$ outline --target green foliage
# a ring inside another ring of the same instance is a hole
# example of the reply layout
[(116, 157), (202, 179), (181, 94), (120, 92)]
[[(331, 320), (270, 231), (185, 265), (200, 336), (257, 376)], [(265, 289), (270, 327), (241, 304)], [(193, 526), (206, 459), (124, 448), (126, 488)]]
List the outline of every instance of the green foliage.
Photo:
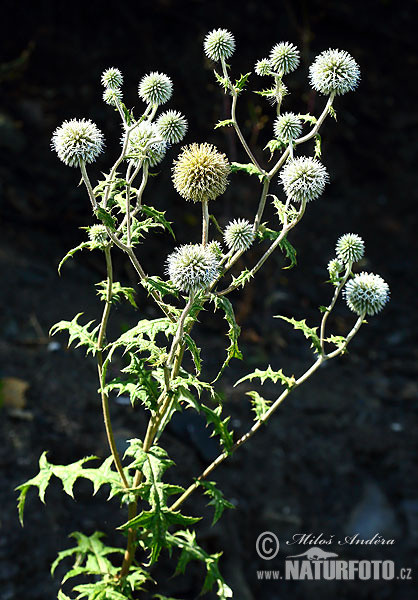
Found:
[[(123, 298), (127, 300), (134, 308), (138, 308), (136, 304), (135, 299), (136, 292), (133, 288), (129, 287), (125, 287), (120, 284), (120, 282), (113, 282), (112, 286), (111, 295), (111, 303), (120, 303)], [(107, 297), (107, 279), (96, 284), (96, 286), (98, 289), (97, 293), (102, 301), (106, 301)]]
[(248, 79), (251, 74), (251, 72), (250, 72), (243, 75), (241, 74), (240, 78), (235, 81), (235, 86), (234, 84), (235, 90), (238, 94), (239, 93), (244, 89), (247, 83)]
[(312, 125), (315, 125), (317, 122), (317, 118), (312, 115), (308, 114), (299, 114), (297, 115), (299, 119), (300, 119), (306, 123), (308, 123)]
[(223, 513), (226, 508), (233, 509), (236, 507), (224, 498), (223, 494), (217, 487), (215, 482), (203, 480), (199, 480), (198, 482), (200, 486), (204, 488), (204, 494), (210, 497), (212, 499), (208, 502), (208, 506), (214, 506), (214, 515), (212, 523), (212, 526), (219, 520)]
[(163, 281), (160, 277), (156, 276), (151, 277), (149, 275), (143, 282), (144, 287), (150, 292), (153, 291), (157, 291), (161, 298), (167, 295), (172, 295), (178, 298), (179, 296), (178, 290), (175, 287), (170, 281)]
[(241, 274), (237, 277), (232, 276), (232, 284), (231, 284), (234, 288), (237, 287), (242, 287), (242, 288), (252, 279), (253, 275), (253, 273), (247, 269), (245, 269), (240, 273)]
[(277, 91), (276, 87), (272, 87), (274, 88), (271, 88), (259, 91), (255, 91), (253, 92), (263, 97), (276, 99)]
[(61, 269), (63, 265), (68, 259), (73, 257), (77, 252), (85, 248), (87, 248), (91, 249), (91, 242), (83, 242), (74, 248), (68, 251), (67, 253), (60, 262), (58, 266), (58, 273), (61, 274)]
[(254, 391), (245, 392), (251, 399), (252, 408), (255, 413), (256, 417), (255, 421), (261, 421), (269, 409), (271, 402), (262, 397), (258, 392)]
[(90, 321), (85, 325), (83, 326), (78, 323), (78, 319), (82, 316), (83, 313), (78, 313), (72, 321), (61, 321), (52, 326), (50, 331), (50, 335), (54, 335), (60, 331), (68, 331), (69, 337), (68, 348), (74, 340), (79, 340), (75, 347), (87, 346), (86, 354), (92, 353), (94, 355), (97, 350), (97, 336), (100, 326), (97, 326), (90, 331), (90, 327), (94, 321)]
[(328, 111), (331, 117), (336, 121), (337, 121), (337, 115), (335, 110), (333, 106), (331, 105), (330, 104)]
[(230, 126), (234, 125), (234, 121), (231, 119), (228, 119), (220, 121), (215, 125), (214, 129), (216, 129), (225, 126)]
[(171, 226), (171, 222), (168, 221), (165, 217), (165, 211), (159, 211), (153, 207), (147, 206), (142, 204), (140, 211), (145, 214), (149, 216), (157, 226), (159, 225), (169, 232), (175, 240), (175, 235)]
[(242, 163), (232, 162), (231, 165), (231, 172), (235, 172), (242, 171), (250, 175), (257, 175), (259, 178), (262, 182), (265, 176), (256, 166), (251, 163), (244, 164)]
[(324, 339), (325, 343), (326, 342), (334, 344), (338, 349), (342, 350), (342, 353), (346, 352), (346, 346), (347, 340), (345, 336), (333, 335), (332, 335)]
[[(279, 242), (279, 246), (285, 256), (290, 260), (290, 264), (283, 267), (283, 269), (290, 269), (297, 265), (297, 251), (289, 241), (285, 235), (282, 240)], [(281, 232), (273, 230), (269, 228), (264, 225), (261, 225), (257, 234), (258, 239), (262, 241), (266, 239), (274, 240), (278, 238), (281, 234)]]
[(219, 309), (223, 310), (225, 319), (229, 325), (229, 329), (227, 335), (230, 341), (230, 344), (227, 349), (227, 356), (217, 376), (214, 381), (218, 380), (222, 374), (232, 358), (236, 358), (242, 360), (243, 356), (238, 346), (238, 340), (240, 335), (241, 329), (236, 322), (233, 307), (230, 301), (224, 296), (219, 296), (211, 293), (211, 299), (215, 305), (215, 310)]
[(268, 369), (264, 370), (256, 369), (251, 373), (239, 379), (234, 385), (234, 387), (247, 380), (251, 381), (256, 378), (260, 379), (260, 383), (263, 385), (267, 379), (275, 383), (279, 381), (289, 389), (293, 386), (295, 382), (295, 378), (293, 376), (289, 377), (284, 375), (282, 369), (278, 371), (274, 371), (269, 364)]
[(202, 403), (201, 408), (205, 415), (208, 423), (209, 424), (213, 425), (213, 430), (211, 437), (218, 435), (225, 452), (229, 454), (234, 443), (233, 440), (233, 432), (229, 431), (228, 426), (231, 417), (226, 417), (225, 419), (221, 419), (222, 410), (222, 406), (220, 405), (213, 409), (203, 404)]
[(271, 139), (267, 144), (264, 149), (269, 149), (270, 151), (270, 161), (275, 153), (278, 149), (280, 151), (286, 148), (286, 144), (280, 140), (275, 139)]
[(225, 92), (229, 89), (230, 85), (228, 78), (225, 78), (219, 75), (215, 69), (214, 72), (217, 82), (223, 87)]
[(110, 211), (109, 209), (105, 209), (102, 207), (98, 206), (95, 212), (96, 215), (98, 219), (102, 221), (103, 225), (104, 225), (112, 231), (116, 231), (116, 221), (115, 217), (112, 216)]
[(305, 337), (311, 341), (311, 347), (313, 347), (316, 352), (321, 352), (321, 347), (320, 340), (316, 332), (318, 327), (312, 328), (306, 325), (306, 320), (304, 319), (299, 321), (293, 318), (289, 318), (282, 316), (278, 315), (274, 318), (279, 318), (283, 320), (288, 322), (293, 325), (294, 329), (302, 331)]
[(111, 467), (113, 460), (112, 456), (105, 460), (100, 467), (96, 468), (88, 467), (84, 467), (84, 464), (98, 458), (94, 456), (86, 457), (74, 463), (67, 465), (56, 465), (49, 463), (44, 452), (41, 456), (39, 462), (39, 474), (17, 487), (20, 492), (18, 500), (18, 508), (20, 521), (23, 525), (23, 516), (26, 497), (28, 492), (31, 487), (37, 487), (40, 500), (45, 504), (45, 492), (52, 476), (54, 476), (61, 480), (64, 492), (73, 498), (73, 487), (78, 478), (82, 478), (90, 480), (94, 486), (94, 495), (101, 486), (106, 484), (110, 485), (110, 498), (121, 493), (122, 489), (119, 477)]
[(321, 136), (318, 134), (317, 133), (315, 137), (314, 156), (316, 158), (321, 158), (322, 153), (321, 144)]

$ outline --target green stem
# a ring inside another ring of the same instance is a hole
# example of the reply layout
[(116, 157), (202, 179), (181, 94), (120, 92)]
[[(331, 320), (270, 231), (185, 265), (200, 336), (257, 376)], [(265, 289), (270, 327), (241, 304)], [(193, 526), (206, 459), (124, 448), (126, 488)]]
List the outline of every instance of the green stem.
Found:
[(203, 199), (202, 204), (202, 245), (205, 246), (208, 244), (209, 218), (208, 203), (208, 199)]
[(93, 191), (87, 172), (85, 163), (86, 162), (81, 159), (79, 159), (79, 165), (81, 170), (82, 176), (84, 182), (94, 211), (96, 210), (97, 206), (96, 200)]
[(331, 302), (324, 313), (322, 319), (320, 327), (320, 342), (323, 354), (324, 352), (324, 343), (326, 323), (329, 315), (333, 309), (340, 293), (346, 282), (351, 272), (352, 263), (350, 261), (347, 265), (345, 274), (338, 286), (336, 288)]

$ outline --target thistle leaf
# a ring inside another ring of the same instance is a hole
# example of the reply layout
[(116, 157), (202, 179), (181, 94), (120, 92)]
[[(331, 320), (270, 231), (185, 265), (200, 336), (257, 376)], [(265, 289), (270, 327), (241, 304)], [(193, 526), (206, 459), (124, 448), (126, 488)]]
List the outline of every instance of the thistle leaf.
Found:
[(76, 252), (85, 248), (90, 248), (91, 245), (90, 242), (83, 242), (76, 247), (68, 251), (66, 255), (63, 257), (58, 266), (58, 272), (60, 276), (61, 274), (61, 269), (63, 265), (68, 259), (73, 257)]
[(271, 402), (264, 399), (258, 392), (254, 391), (250, 391), (245, 393), (251, 398), (252, 407), (256, 415), (256, 421), (260, 421), (268, 410), (270, 406)]
[(238, 346), (238, 340), (240, 335), (241, 329), (236, 322), (233, 307), (230, 301), (224, 296), (218, 296), (214, 294), (211, 294), (210, 299), (215, 303), (215, 310), (222, 309), (224, 313), (224, 316), (229, 326), (229, 329), (227, 335), (230, 340), (230, 344), (227, 349), (227, 356), (218, 374), (213, 383), (219, 379), (232, 358), (242, 360), (243, 356)]
[(94, 321), (92, 320), (83, 326), (78, 323), (78, 319), (84, 313), (78, 313), (72, 321), (61, 321), (53, 325), (49, 333), (51, 336), (60, 331), (68, 331), (69, 337), (68, 348), (74, 340), (79, 340), (75, 347), (85, 346), (87, 347), (86, 354), (92, 353), (94, 356), (97, 350), (97, 334), (100, 326), (95, 327), (93, 330), (89, 331), (90, 327)]
[(198, 480), (198, 484), (204, 488), (204, 494), (210, 497), (211, 499), (208, 504), (208, 505), (214, 506), (214, 515), (212, 523), (212, 526), (219, 520), (223, 513), (226, 508), (233, 509), (236, 507), (224, 498), (223, 493), (216, 487), (216, 483), (212, 481), (202, 480)]
[(228, 425), (231, 417), (226, 417), (225, 419), (221, 419), (222, 408), (221, 404), (214, 409), (212, 409), (202, 403), (201, 408), (204, 413), (205, 413), (208, 424), (213, 424), (213, 432), (211, 436), (219, 435), (221, 443), (225, 451), (229, 453), (233, 445), (233, 432), (228, 431)]
[(303, 332), (304, 336), (311, 341), (311, 347), (313, 347), (315, 352), (321, 353), (321, 345), (320, 340), (316, 332), (318, 327), (311, 328), (306, 325), (306, 320), (304, 319), (299, 321), (293, 318), (289, 318), (282, 316), (278, 315), (273, 318), (279, 318), (292, 324), (295, 330), (299, 330)]
[(295, 378), (293, 376), (289, 377), (285, 376), (282, 370), (277, 371), (273, 371), (270, 364), (267, 369), (263, 371), (257, 368), (255, 371), (243, 377), (237, 381), (234, 385), (234, 387), (247, 380), (251, 381), (257, 378), (259, 379), (262, 386), (266, 380), (270, 380), (274, 383), (277, 383), (279, 381), (289, 389), (293, 386), (295, 382)]
[(231, 119), (226, 119), (228, 120), (223, 120), (218, 122), (215, 126), (214, 129), (216, 129), (225, 126), (232, 126), (234, 123), (235, 122)]

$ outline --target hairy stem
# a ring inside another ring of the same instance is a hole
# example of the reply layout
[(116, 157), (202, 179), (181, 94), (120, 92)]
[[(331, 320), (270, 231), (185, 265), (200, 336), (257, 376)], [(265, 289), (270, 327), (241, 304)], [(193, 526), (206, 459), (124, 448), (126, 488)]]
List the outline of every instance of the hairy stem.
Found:
[(208, 199), (204, 199), (202, 202), (202, 245), (205, 246), (208, 244), (209, 218), (208, 203)]
[(88, 194), (90, 200), (94, 211), (97, 209), (97, 205), (95, 197), (87, 172), (85, 163), (86, 162), (81, 159), (79, 159), (79, 164), (81, 171), (83, 180), (85, 184)]
[(324, 351), (324, 342), (326, 323), (329, 315), (333, 309), (340, 293), (346, 282), (351, 272), (352, 263), (350, 262), (347, 266), (344, 276), (339, 284), (336, 288), (331, 302), (324, 313), (322, 319), (320, 327), (320, 342), (323, 353)]
[(103, 418), (109, 446), (113, 457), (114, 463), (123, 484), (125, 488), (129, 487), (122, 465), (120, 457), (116, 447), (110, 417), (108, 395), (104, 390), (103, 371), (103, 349), (109, 315), (111, 307), (113, 279), (113, 272), (110, 246), (106, 246), (105, 251), (107, 274), (107, 279), (106, 298), (98, 336), (96, 353), (100, 386), (101, 394)]

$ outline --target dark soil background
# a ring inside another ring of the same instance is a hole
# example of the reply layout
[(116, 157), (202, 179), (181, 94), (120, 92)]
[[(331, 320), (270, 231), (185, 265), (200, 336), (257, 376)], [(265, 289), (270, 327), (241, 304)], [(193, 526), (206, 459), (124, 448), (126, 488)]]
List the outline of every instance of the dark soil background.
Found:
[[(18, 3), (5, 0), (2, 4), (0, 75), (1, 308), (0, 379), (15, 378), (14, 396), (5, 398), (0, 414), (0, 463), (2, 470), (0, 497), (0, 600), (53, 600), (59, 583), (49, 577), (49, 566), (74, 530), (106, 532), (112, 545), (122, 542), (114, 529), (125, 518), (103, 492), (91, 499), (89, 485), (77, 484), (75, 503), (52, 483), (43, 506), (33, 493), (28, 496), (25, 527), (22, 531), (17, 520), (14, 487), (37, 473), (37, 459), (45, 448), (51, 462), (66, 464), (89, 454), (108, 456), (98, 402), (95, 363), (78, 350), (67, 350), (64, 336), (48, 340), (50, 325), (84, 311), (86, 319), (98, 319), (100, 311), (93, 284), (105, 277), (100, 253), (82, 253), (65, 265), (61, 279), (55, 270), (61, 257), (84, 238), (80, 227), (92, 223), (89, 203), (76, 170), (65, 167), (49, 149), (51, 133), (65, 118), (92, 118), (106, 134), (107, 151), (90, 171), (92, 178), (109, 168), (118, 150), (118, 117), (101, 99), (100, 75), (105, 68), (116, 65), (124, 72), (126, 104), (141, 108), (136, 92), (138, 80), (153, 69), (169, 73), (176, 89), (170, 106), (186, 113), (190, 127), (185, 142), (209, 140), (240, 163), (246, 158), (229, 130), (213, 130), (213, 123), (228, 117), (228, 102), (214, 82), (211, 66), (202, 53), (202, 38), (213, 27), (227, 27), (235, 33), (238, 50), (232, 62), (234, 74), (245, 73), (279, 41), (290, 40), (301, 48), (302, 66), (286, 80), (292, 95), (285, 100), (285, 110), (320, 113), (324, 99), (314, 95), (307, 84), (308, 67), (317, 53), (332, 46), (349, 51), (362, 67), (360, 89), (336, 100), (337, 123), (328, 118), (322, 130), (324, 160), (332, 179), (323, 197), (312, 204), (291, 239), (298, 251), (298, 268), (285, 272), (283, 256), (274, 256), (246, 290), (232, 296), (241, 328), (246, 362), (234, 361), (219, 388), (237, 435), (246, 431), (252, 421), (244, 386), (233, 389), (234, 381), (257, 365), (300, 375), (313, 360), (305, 339), (271, 316), (281, 314), (319, 323), (318, 305), (327, 303), (331, 293), (325, 270), (339, 235), (353, 231), (366, 239), (367, 259), (358, 268), (380, 273), (391, 287), (392, 302), (359, 333), (346, 356), (330, 363), (285, 402), (271, 423), (213, 475), (226, 496), (237, 505), (213, 529), (205, 498), (198, 494), (185, 507), (189, 513), (207, 515), (197, 528), (199, 541), (210, 552), (225, 550), (220, 565), (238, 600), (272, 600), (318, 598), (416, 599), (418, 541), (417, 408), (417, 178), (417, 3), (412, 1), (301, 1), (252, 2), (190, 1), (119, 2), (110, 7), (99, 1)], [(305, 551), (307, 547), (285, 545), (297, 533), (310, 533), (340, 540), (357, 532), (363, 540), (379, 534), (395, 545), (325, 546), (345, 559), (394, 560), (397, 568), (411, 568), (413, 580), (333, 582), (258, 581), (257, 570), (283, 568), (285, 556)], [(145, 198), (175, 223), (177, 243), (162, 234), (153, 235), (137, 250), (148, 272), (163, 275), (164, 259), (176, 244), (199, 239), (199, 209), (177, 197), (170, 180), (170, 165), (179, 148), (171, 148), (159, 176), (151, 180)], [(190, 415), (180, 418), (166, 434), (166, 445), (178, 468), (170, 477), (186, 486), (218, 451)], [(272, 108), (252, 92), (266, 83), (253, 74), (248, 91), (239, 101), (239, 120), (258, 157), (271, 135)], [(212, 207), (222, 226), (234, 217), (251, 217), (256, 206), (257, 180), (241, 175), (234, 177), (227, 194)], [(170, 579), (174, 568), (166, 557), (152, 573), (160, 581), (158, 592), (186, 600), (197, 598), (203, 578), (199, 565), (189, 567), (186, 576)], [(204, 346), (205, 376), (210, 380), (222, 360), (225, 324), (208, 310), (197, 331), (199, 345)], [(112, 412), (118, 443), (144, 434), (144, 412), (113, 401)], [(269, 529), (282, 541), (279, 555), (272, 562), (260, 560), (254, 548), (258, 535)], [(116, 335), (140, 317), (122, 304), (111, 318), (110, 333)], [(336, 334), (348, 331), (354, 319), (342, 303), (330, 324)], [(130, 286), (138, 283), (121, 256), (116, 257), (116, 278)], [(139, 291), (140, 315), (159, 316), (145, 296)], [(251, 265), (263, 250), (256, 246), (245, 263)], [(264, 396), (275, 399), (278, 389), (265, 385)], [(273, 211), (265, 215), (274, 224)], [(272, 193), (281, 193), (276, 182)]]

